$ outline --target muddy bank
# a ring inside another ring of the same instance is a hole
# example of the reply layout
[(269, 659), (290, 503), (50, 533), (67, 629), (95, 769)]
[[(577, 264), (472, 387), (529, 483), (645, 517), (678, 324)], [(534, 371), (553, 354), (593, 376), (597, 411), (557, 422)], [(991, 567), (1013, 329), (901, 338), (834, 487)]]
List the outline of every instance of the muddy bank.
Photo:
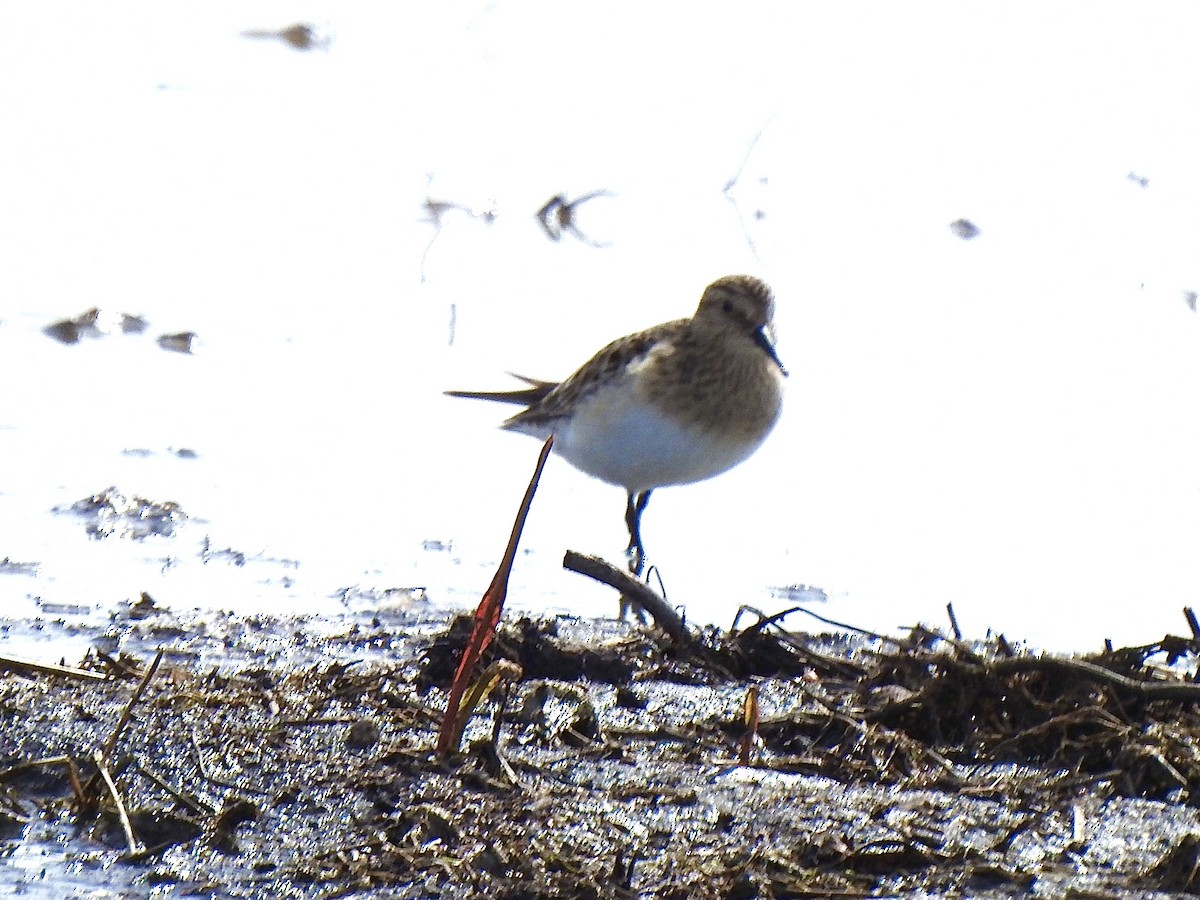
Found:
[[(930, 896), (1179, 897), (1196, 890), (1200, 728), (1195, 643), (1181, 638), (1080, 660), (1029, 656), (1003, 643), (975, 646), (920, 630), (901, 640), (864, 636), (798, 634), (758, 621), (734, 633), (704, 632), (687, 648), (653, 630), (610, 622), (508, 620), (490, 654), (512, 660), (511, 678), (471, 721), (460, 753), (441, 763), (432, 754), (448, 684), (470, 623), (416, 608), (336, 619), (180, 618), (145, 601), (89, 635), (92, 652), (61, 669), (5, 661), (0, 672), (0, 883), (34, 897), (65, 897), (100, 888), (134, 894), (317, 898), (367, 893), (391, 897), (803, 897)], [(79, 639), (78, 629), (43, 621), (42, 630)], [(0, 622), (5, 633), (30, 626)]]

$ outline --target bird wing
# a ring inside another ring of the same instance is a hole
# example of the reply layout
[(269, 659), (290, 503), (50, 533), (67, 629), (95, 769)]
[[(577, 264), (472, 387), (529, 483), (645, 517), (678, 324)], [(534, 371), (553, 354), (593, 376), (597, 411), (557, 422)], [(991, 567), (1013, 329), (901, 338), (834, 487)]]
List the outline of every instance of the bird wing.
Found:
[[(665, 324), (617, 339), (604, 347), (579, 369), (560, 384), (554, 385), (537, 401), (508, 420), (504, 427), (521, 426), (548, 426), (555, 420), (569, 416), (581, 400), (594, 391), (617, 380), (633, 362), (646, 356), (656, 347), (670, 342), (690, 321), (685, 319)], [(528, 390), (532, 394), (547, 383), (521, 379), (538, 386)]]

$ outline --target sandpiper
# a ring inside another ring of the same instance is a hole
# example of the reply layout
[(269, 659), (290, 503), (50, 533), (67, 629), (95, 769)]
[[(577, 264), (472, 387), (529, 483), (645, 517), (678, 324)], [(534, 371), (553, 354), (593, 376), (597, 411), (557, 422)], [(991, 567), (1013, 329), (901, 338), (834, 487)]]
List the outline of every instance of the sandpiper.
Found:
[(764, 282), (747, 274), (719, 278), (704, 290), (696, 314), (622, 337), (606, 345), (565, 381), (557, 383), (516, 376), (529, 387), (507, 392), (448, 391), (451, 396), (509, 402), (527, 407), (504, 422), (502, 428), (543, 439), (555, 435), (554, 451), (583, 472), (627, 490), (626, 522), (629, 532), (630, 571), (641, 576), (646, 557), (640, 533), (640, 520), (654, 488), (690, 483), (713, 477), (744, 461), (761, 445), (779, 418), (782, 402), (782, 379), (788, 375), (775, 350), (773, 328), (774, 295)]

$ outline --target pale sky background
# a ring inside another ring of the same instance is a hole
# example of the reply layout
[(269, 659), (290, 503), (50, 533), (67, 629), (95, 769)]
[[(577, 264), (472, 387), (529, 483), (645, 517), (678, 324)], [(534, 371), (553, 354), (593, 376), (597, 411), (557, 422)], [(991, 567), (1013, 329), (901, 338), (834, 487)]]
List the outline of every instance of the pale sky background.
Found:
[[(560, 379), (612, 337), (691, 312), (709, 280), (741, 270), (768, 279), (778, 296), (780, 352), (792, 373), (783, 423), (755, 458), (711, 483), (657, 492), (644, 521), (646, 544), (671, 593), (694, 621), (728, 624), (740, 602), (776, 611), (784, 585), (816, 585), (832, 598), (817, 611), (880, 632), (944, 619), (947, 601), (970, 636), (992, 628), (1039, 646), (1069, 649), (1147, 642), (1183, 629), (1180, 607), (1200, 603), (1200, 317), (1184, 299), (1200, 287), (1200, 10), (1193, 3), (818, 4), (497, 3), (7, 4), (0, 8), (0, 559), (38, 562), (37, 575), (0, 575), (0, 615), (33, 616), (71, 604), (103, 614), (146, 589), (164, 606), (340, 613), (337, 589), (423, 586), (435, 602), (472, 603), (489, 581), (539, 447), (496, 429), (506, 410), (442, 397), (446, 387), (504, 388), (507, 370)], [(530, 518), (509, 601), (521, 608), (611, 614), (610, 594), (559, 568), (565, 547), (621, 559), (623, 495), (556, 462), (548, 468)], [(107, 487), (181, 504), (192, 520), (172, 539), (88, 541), (78, 520), (50, 512)], [(60, 346), (40, 329), (94, 305), (145, 316), (148, 333)], [(546, 239), (533, 215), (552, 195), (611, 191), (579, 208), (580, 228), (607, 247)], [(241, 33), (303, 21), (317, 25), (329, 46), (307, 52)], [(496, 213), (492, 224), (451, 209), (436, 232), (422, 209), (427, 198)], [(184, 329), (199, 334), (191, 357), (160, 351), (154, 336)], [(203, 539), (250, 555), (247, 567), (198, 560)], [(963, 216), (982, 231), (964, 242), (948, 226)]]

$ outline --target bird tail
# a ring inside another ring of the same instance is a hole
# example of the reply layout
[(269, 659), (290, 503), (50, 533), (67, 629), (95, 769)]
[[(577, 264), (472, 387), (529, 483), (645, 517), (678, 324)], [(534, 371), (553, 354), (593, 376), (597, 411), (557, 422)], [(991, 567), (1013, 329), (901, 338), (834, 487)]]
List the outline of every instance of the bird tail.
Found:
[(444, 392), (449, 396), (472, 399), (479, 399), (528, 406), (538, 403), (557, 387), (558, 383), (533, 379), (513, 373), (509, 373), (513, 377), (528, 384), (528, 388), (511, 391), (490, 392), (453, 390)]

